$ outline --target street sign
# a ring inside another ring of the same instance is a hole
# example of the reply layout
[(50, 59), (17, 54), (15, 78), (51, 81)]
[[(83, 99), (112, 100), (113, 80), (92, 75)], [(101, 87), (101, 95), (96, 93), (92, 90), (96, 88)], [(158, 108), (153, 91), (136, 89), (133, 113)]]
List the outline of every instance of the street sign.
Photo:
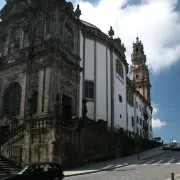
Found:
[(161, 137), (155, 137), (154, 140), (157, 141), (161, 141)]

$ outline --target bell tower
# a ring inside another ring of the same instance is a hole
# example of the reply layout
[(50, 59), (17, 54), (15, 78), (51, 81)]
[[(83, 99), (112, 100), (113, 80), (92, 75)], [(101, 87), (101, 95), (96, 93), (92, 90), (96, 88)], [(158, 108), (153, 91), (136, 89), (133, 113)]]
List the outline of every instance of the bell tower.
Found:
[(142, 43), (137, 36), (135, 44), (133, 41), (133, 52), (131, 56), (131, 61), (132, 63), (130, 67), (130, 79), (134, 82), (136, 86), (136, 90), (138, 90), (141, 94), (141, 95), (145, 97), (146, 100), (150, 102), (150, 90), (151, 86), (149, 76), (149, 70), (147, 65), (146, 64), (146, 56), (144, 53), (144, 48)]

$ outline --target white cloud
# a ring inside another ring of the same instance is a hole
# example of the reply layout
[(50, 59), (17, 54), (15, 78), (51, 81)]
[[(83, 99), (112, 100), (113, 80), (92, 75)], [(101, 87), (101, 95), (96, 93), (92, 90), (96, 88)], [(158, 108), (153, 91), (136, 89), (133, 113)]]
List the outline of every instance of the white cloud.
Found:
[(152, 127), (155, 128), (162, 128), (162, 127), (167, 125), (167, 123), (166, 122), (161, 120), (158, 118), (156, 118), (156, 117), (158, 113), (159, 109), (157, 104), (152, 103), (153, 108), (152, 119)]
[(163, 121), (159, 120), (161, 119), (156, 119), (152, 118), (152, 127), (155, 128), (162, 128), (162, 127), (167, 125), (167, 123)]
[(113, 0), (112, 4), (111, 0), (100, 0), (98, 4), (94, 6), (88, 2), (84, 2), (81, 0), (76, 0), (75, 2), (80, 4), (80, 6), (82, 13), (81, 19), (89, 22), (99, 27), (103, 32), (107, 33), (111, 25), (112, 25), (115, 31), (115, 36), (120, 37), (125, 46), (127, 50), (126, 55), (129, 64), (130, 62), (130, 56), (132, 52), (132, 42), (136, 40), (137, 32), (144, 45), (146, 56), (147, 54), (147, 62), (150, 68), (155, 72), (159, 71), (158, 70), (167, 68), (178, 60), (180, 59), (180, 21), (180, 17), (179, 13), (174, 11), (174, 10), (179, 0), (141, 0), (142, 3), (139, 5), (130, 5), (123, 9), (121, 7), (127, 3), (127, 0)]

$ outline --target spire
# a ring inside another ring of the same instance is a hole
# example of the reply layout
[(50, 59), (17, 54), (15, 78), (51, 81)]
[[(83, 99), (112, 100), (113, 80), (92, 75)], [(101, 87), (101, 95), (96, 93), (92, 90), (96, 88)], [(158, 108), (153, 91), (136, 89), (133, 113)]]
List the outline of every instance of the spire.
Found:
[(136, 42), (139, 42), (139, 37), (137, 35)]

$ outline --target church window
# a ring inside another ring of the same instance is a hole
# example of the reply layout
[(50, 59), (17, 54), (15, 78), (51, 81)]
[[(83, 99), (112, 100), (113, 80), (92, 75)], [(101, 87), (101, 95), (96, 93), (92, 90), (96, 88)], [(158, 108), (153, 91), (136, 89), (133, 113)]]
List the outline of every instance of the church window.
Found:
[(9, 86), (4, 95), (4, 115), (6, 115), (15, 116), (20, 114), (21, 98), (21, 92), (22, 90), (20, 84), (16, 82)]
[(122, 97), (123, 96), (119, 95), (119, 101), (122, 102)]
[(136, 79), (140, 78), (138, 77), (140, 76), (136, 75)]
[(85, 83), (85, 97), (90, 99), (94, 99), (94, 83), (95, 82), (86, 80)]
[(139, 123), (139, 117), (137, 115), (137, 123)]
[(136, 48), (136, 52), (138, 52), (138, 48)]
[(141, 88), (141, 86), (138, 87)]
[(37, 113), (38, 101), (38, 92), (36, 91), (34, 91), (32, 95), (32, 111), (33, 113)]
[(73, 39), (74, 35), (73, 37), (73, 32), (72, 28), (71, 28), (67, 25), (65, 25), (64, 32), (64, 40), (65, 46), (66, 44), (69, 48), (73, 48), (73, 43), (74, 43)]
[(120, 61), (118, 60), (116, 60), (116, 77), (122, 81), (123, 81), (124, 76), (123, 71), (123, 67)]

